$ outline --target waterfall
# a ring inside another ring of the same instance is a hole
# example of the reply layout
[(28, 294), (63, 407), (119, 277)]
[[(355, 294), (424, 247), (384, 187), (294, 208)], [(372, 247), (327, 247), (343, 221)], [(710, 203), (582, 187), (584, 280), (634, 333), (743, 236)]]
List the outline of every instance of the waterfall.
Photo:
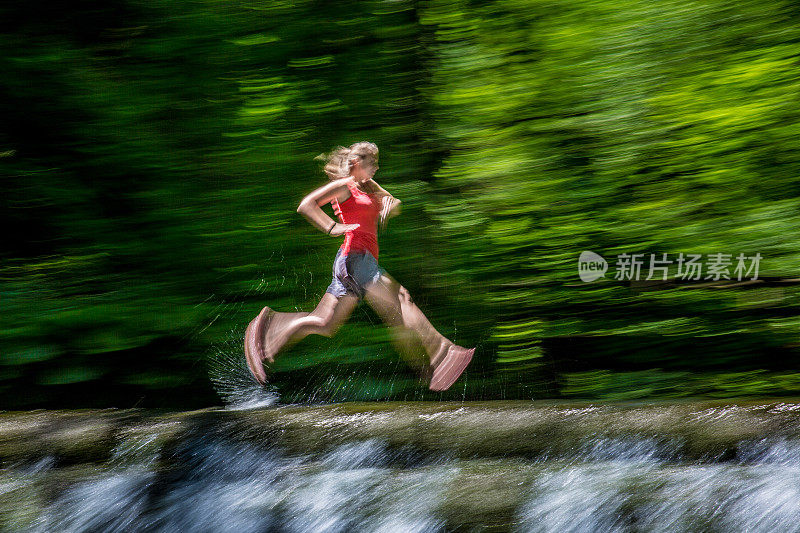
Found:
[(483, 403), (400, 403), (346, 404), (242, 410), (208, 410), (183, 413), (140, 411), (106, 411), (6, 413), (0, 416), (0, 529), (11, 531), (248, 531), (330, 532), (373, 531), (420, 532), (483, 529), (520, 532), (653, 531), (800, 531), (800, 405), (785, 403), (611, 405), (487, 402)]

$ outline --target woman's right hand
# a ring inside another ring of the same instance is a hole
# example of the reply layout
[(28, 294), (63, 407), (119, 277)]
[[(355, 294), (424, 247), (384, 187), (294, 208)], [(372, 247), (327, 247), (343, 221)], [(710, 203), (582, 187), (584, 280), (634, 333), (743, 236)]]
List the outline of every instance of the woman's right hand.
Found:
[(360, 227), (360, 224), (345, 224), (337, 222), (331, 230), (329, 234), (333, 236), (339, 236), (356, 229)]

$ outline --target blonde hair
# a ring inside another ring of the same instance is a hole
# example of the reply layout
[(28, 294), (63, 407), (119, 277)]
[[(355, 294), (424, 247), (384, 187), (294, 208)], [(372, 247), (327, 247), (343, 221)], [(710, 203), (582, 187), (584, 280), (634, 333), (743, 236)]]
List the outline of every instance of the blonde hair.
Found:
[(326, 161), (323, 169), (330, 180), (334, 180), (349, 177), (352, 165), (352, 160), (356, 157), (363, 159), (367, 157), (372, 157), (377, 161), (379, 152), (378, 148), (374, 143), (366, 141), (362, 141), (353, 144), (349, 147), (338, 146), (327, 154), (321, 154), (314, 159)]

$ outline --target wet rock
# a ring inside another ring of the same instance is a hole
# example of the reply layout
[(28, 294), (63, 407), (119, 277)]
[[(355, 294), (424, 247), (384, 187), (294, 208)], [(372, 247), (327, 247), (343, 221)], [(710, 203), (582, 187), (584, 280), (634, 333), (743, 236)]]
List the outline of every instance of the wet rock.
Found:
[(48, 412), (0, 414), (0, 458), (7, 464), (36, 461), (51, 455), (60, 464), (116, 460), (128, 464), (152, 460), (169, 444), (191, 434), (246, 441), (261, 447), (279, 450), (292, 455), (320, 454), (344, 444), (378, 438), (391, 449), (413, 450), (427, 457), (487, 458), (516, 456), (531, 459), (570, 457), (587, 453), (587, 443), (618, 442), (651, 443), (656, 453), (686, 460), (724, 461), (736, 458), (740, 444), (764, 438), (798, 439), (800, 431), (800, 409), (789, 403), (754, 404), (692, 403), (676, 405), (638, 405), (546, 404), (527, 402), (490, 402), (482, 403), (419, 403), (339, 404), (319, 406), (293, 406), (246, 411), (205, 410), (182, 413), (155, 413), (143, 411)]

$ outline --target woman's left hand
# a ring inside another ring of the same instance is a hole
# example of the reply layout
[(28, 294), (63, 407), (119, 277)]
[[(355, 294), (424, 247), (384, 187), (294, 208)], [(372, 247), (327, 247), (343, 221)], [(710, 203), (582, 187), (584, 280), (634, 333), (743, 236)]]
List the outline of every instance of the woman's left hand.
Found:
[(382, 199), (382, 208), (380, 212), (379, 219), (379, 225), (382, 230), (386, 228), (387, 222), (390, 217), (394, 215), (392, 213), (394, 209), (400, 205), (400, 201), (395, 198), (391, 196), (384, 196)]

